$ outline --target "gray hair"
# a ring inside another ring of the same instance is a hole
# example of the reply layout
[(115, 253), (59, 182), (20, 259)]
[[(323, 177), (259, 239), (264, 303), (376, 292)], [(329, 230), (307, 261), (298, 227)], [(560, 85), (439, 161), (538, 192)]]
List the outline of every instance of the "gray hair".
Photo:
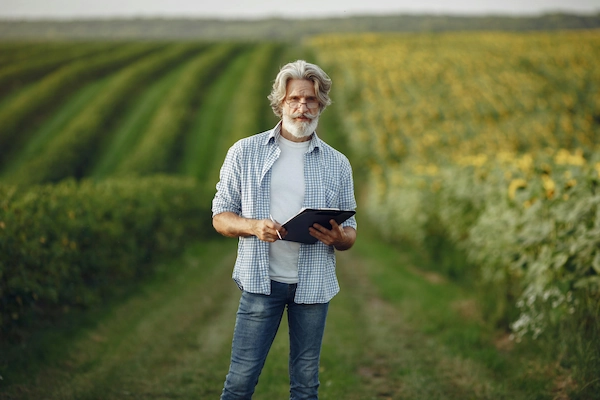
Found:
[(329, 77), (319, 66), (307, 62), (303, 60), (297, 60), (297, 61), (286, 64), (280, 70), (274, 82), (271, 93), (268, 97), (271, 106), (276, 116), (282, 118), (282, 104), (285, 99), (288, 81), (292, 79), (302, 79), (312, 81), (314, 85), (316, 95), (319, 101), (319, 111), (322, 112), (331, 102), (329, 95), (332, 83)]

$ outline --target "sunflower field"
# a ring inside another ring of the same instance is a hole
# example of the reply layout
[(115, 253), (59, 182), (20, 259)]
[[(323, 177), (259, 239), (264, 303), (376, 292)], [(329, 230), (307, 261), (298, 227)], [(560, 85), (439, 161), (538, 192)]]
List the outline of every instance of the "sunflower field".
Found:
[(600, 301), (600, 31), (542, 33), (491, 33), (334, 35), (315, 37), (309, 42), (326, 68), (336, 70), (337, 100), (348, 139), (366, 173), (363, 211), (390, 241), (420, 248), (430, 254), (439, 272), (475, 283), (481, 292), (486, 318), (493, 323), (511, 331), (513, 339), (552, 337), (560, 342), (562, 351), (576, 354), (597, 372), (599, 364)]

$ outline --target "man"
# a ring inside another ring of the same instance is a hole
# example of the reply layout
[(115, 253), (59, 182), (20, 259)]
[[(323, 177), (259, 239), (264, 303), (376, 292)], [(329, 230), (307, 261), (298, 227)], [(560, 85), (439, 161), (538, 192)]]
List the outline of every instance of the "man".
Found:
[(222, 394), (222, 400), (251, 398), (266, 358), (279, 326), (283, 313), (287, 307), (290, 342), (289, 369), (291, 399), (318, 399), (319, 359), (329, 301), (339, 290), (335, 269), (335, 250), (348, 250), (356, 240), (356, 222), (353, 216), (339, 226), (333, 219), (330, 230), (316, 224), (308, 230), (318, 240), (316, 244), (303, 244), (283, 240), (287, 232), (278, 221), (286, 221), (303, 207), (354, 210), (356, 206), (351, 167), (346, 157), (322, 141), (315, 132), (320, 114), (331, 102), (329, 98), (331, 80), (319, 66), (299, 60), (281, 68), (269, 97), (273, 111), (281, 120), (274, 129), (240, 140), (230, 148), (223, 164), (212, 207), (214, 228), (224, 236), (239, 238), (238, 253), (232, 277), (242, 291), (234, 332), (230, 367)]

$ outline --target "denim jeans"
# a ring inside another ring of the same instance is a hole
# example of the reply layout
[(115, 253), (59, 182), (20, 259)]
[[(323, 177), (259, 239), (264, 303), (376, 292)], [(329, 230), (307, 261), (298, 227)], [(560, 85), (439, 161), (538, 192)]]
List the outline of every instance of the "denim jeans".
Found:
[(265, 295), (242, 292), (234, 330), (230, 368), (226, 378), (221, 400), (242, 399), (251, 399), (270, 348), (278, 330), (284, 311), (287, 306), (290, 345), (289, 366), (291, 400), (310, 399), (318, 399), (319, 376), (319, 363), (321, 347), (328, 307), (328, 303), (322, 304), (297, 304), (293, 301), (297, 284), (287, 284), (271, 281), (271, 295)]

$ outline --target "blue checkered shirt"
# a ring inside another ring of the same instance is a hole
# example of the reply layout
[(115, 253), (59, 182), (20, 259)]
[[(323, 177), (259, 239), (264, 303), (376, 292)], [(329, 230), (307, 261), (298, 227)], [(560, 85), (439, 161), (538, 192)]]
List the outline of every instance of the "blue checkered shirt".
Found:
[[(274, 129), (239, 140), (229, 150), (220, 172), (220, 179), (216, 187), (217, 191), (212, 203), (213, 217), (223, 212), (232, 212), (245, 218), (260, 219), (269, 219), (269, 202), (272, 166), (280, 155), (277, 139), (280, 134), (280, 122)], [(303, 206), (309, 208), (336, 208), (348, 210), (356, 210), (351, 164), (345, 156), (321, 140), (315, 133), (311, 138), (309, 148), (304, 157), (305, 197)], [(298, 265), (298, 284), (294, 302), (308, 304), (329, 302), (340, 290), (335, 271), (336, 264), (334, 248), (319, 241), (315, 244), (301, 244)], [(269, 243), (260, 240), (254, 236), (239, 238), (238, 251), (233, 273), (233, 279), (242, 290), (254, 293), (270, 294), (269, 260)], [(341, 225), (356, 228), (356, 219), (352, 217)]]

